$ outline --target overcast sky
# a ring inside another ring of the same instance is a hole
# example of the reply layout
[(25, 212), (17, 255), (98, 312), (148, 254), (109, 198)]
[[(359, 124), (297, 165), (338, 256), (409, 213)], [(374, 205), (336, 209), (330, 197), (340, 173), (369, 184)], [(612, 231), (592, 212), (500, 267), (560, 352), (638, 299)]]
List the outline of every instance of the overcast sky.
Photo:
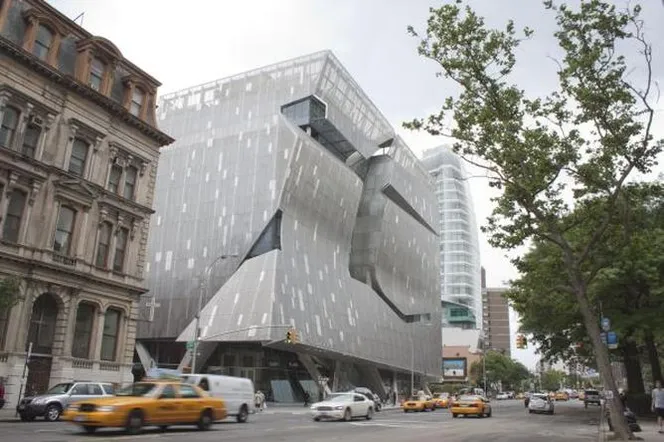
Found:
[[(407, 35), (406, 27), (411, 24), (417, 29), (424, 29), (429, 8), (443, 3), (429, 0), (187, 0), (49, 0), (52, 4), (72, 19), (83, 13), (83, 26), (91, 32), (112, 40), (127, 58), (162, 82), (161, 93), (174, 91), (322, 49), (331, 49), (417, 154), (447, 141), (400, 129), (402, 121), (437, 111), (444, 97), (456, 91), (450, 84), (434, 77), (435, 65), (417, 56), (415, 40)], [(549, 57), (558, 53), (552, 34), (554, 22), (538, 0), (477, 0), (471, 3), (493, 25), (499, 25), (512, 17), (520, 26), (527, 25), (535, 29), (535, 37), (523, 46), (519, 54), (519, 65), (515, 77), (521, 87), (534, 94), (544, 95), (556, 85), (555, 66)], [(660, 80), (664, 71), (664, 7), (660, 0), (642, 0), (648, 36), (655, 43), (654, 55)], [(480, 248), (489, 286), (500, 286), (517, 275), (502, 251), (492, 249), (481, 235)], [(481, 226), (491, 210), (491, 193), (484, 179), (471, 179), (476, 215)], [(532, 351), (512, 350), (528, 366), (534, 365)], [(663, 127), (659, 117), (658, 126)]]

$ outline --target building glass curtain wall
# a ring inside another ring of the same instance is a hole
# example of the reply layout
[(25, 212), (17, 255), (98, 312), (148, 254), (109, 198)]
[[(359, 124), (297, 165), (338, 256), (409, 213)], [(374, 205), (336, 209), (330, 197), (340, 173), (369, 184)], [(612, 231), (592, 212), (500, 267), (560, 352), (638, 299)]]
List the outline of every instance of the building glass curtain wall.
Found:
[(482, 329), (481, 267), (480, 260), (478, 232), (467, 175), (460, 158), (447, 147), (442, 146), (425, 151), (422, 162), (433, 178), (440, 218), (440, 262), (441, 298), (443, 305), (443, 322), (445, 327), (475, 328)]
[[(313, 380), (323, 378), (330, 389), (361, 383), (380, 392), (390, 382), (377, 371), (398, 377), (413, 368), (417, 375), (439, 375), (441, 339), (438, 326), (442, 314), (439, 297), (436, 199), (429, 174), (331, 52), (325, 51), (191, 88), (162, 97), (159, 107), (159, 124), (178, 140), (162, 152), (158, 171), (149, 247), (150, 298), (144, 302), (143, 314), (146, 319), (139, 331), (139, 341), (159, 363), (186, 360), (184, 342), (194, 338), (200, 278), (206, 267), (221, 255), (236, 255), (220, 261), (211, 271), (209, 290), (202, 292), (201, 335), (204, 340), (196, 365), (203, 369), (248, 376), (276, 397), (299, 397), (298, 388), (284, 389), (285, 384), (311, 388), (292, 378), (305, 370)], [(287, 327), (295, 327), (299, 338), (297, 345), (283, 345)], [(341, 369), (341, 364), (351, 364), (354, 369)]]

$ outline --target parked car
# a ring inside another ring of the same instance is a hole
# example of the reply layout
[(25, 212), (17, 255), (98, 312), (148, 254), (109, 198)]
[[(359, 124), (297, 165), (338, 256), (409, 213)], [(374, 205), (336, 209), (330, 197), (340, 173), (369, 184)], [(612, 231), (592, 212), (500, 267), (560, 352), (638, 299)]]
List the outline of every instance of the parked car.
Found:
[(70, 383), (61, 383), (54, 386), (45, 393), (41, 395), (24, 397), (17, 406), (17, 411), (22, 421), (31, 421), (38, 417), (43, 416), (46, 421), (57, 421), (68, 404), (82, 400), (107, 397), (113, 396), (114, 392), (113, 385), (109, 383), (87, 382), (74, 382)]
[(371, 391), (369, 388), (363, 387), (356, 387), (350, 392), (359, 393), (374, 401), (374, 411), (378, 412), (381, 411), (382, 406), (382, 402), (379, 396)]
[(4, 407), (5, 403), (5, 388), (3, 379), (0, 378), (0, 409)]
[(589, 404), (594, 404), (600, 406), (601, 406), (601, 398), (600, 394), (598, 390), (585, 390), (583, 395), (584, 399), (584, 404), (585, 408), (587, 408)]
[(547, 394), (538, 393), (531, 395), (528, 407), (529, 414), (535, 413), (539, 413), (554, 414), (554, 403), (551, 399)]
[(368, 420), (372, 419), (374, 412), (374, 402), (363, 394), (355, 393), (333, 393), (324, 400), (313, 404), (310, 408), (312, 417), (314, 421), (329, 420), (340, 420), (349, 421), (356, 417), (363, 417)]
[(183, 382), (197, 386), (212, 396), (219, 398), (224, 400), (227, 412), (229, 416), (234, 416), (238, 422), (242, 423), (247, 422), (249, 414), (255, 409), (254, 396), (254, 385), (251, 379), (231, 376), (204, 374), (187, 374), (189, 375), (182, 375)]
[(107, 427), (124, 428), (130, 434), (137, 434), (146, 426), (158, 426), (163, 430), (172, 425), (196, 425), (200, 431), (208, 430), (214, 422), (226, 419), (227, 413), (223, 399), (212, 397), (196, 386), (178, 381), (159, 381), (152, 382), (139, 382), (118, 390), (116, 396), (83, 400), (70, 404), (64, 412), (63, 419), (81, 427), (88, 433), (94, 433), (97, 429)]
[(505, 400), (510, 399), (509, 394), (510, 393), (505, 392), (501, 392), (496, 394), (496, 400)]

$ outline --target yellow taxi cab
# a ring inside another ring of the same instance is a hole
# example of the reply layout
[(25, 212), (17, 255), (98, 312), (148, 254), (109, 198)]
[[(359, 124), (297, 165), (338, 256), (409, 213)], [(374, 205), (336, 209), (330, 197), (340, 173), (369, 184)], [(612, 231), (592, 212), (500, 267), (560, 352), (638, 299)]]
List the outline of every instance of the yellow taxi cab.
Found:
[(555, 401), (568, 401), (569, 399), (568, 393), (567, 393), (563, 391), (560, 391), (555, 393), (555, 398), (554, 396)]
[(446, 393), (434, 393), (433, 395), (434, 407), (437, 408), (448, 408), (449, 404), (449, 395)]
[(87, 433), (94, 433), (98, 428), (109, 427), (125, 428), (129, 434), (138, 434), (144, 426), (157, 426), (163, 430), (172, 425), (195, 425), (201, 430), (208, 430), (213, 422), (225, 419), (228, 414), (224, 401), (210, 396), (198, 387), (177, 381), (159, 381), (138, 382), (116, 391), (115, 396), (81, 401), (70, 404), (63, 413), (62, 420), (81, 426)]
[(475, 415), (479, 417), (492, 417), (492, 411), (491, 406), (488, 399), (478, 395), (462, 395), (452, 403), (450, 409), (453, 418), (456, 418), (460, 415), (468, 416), (471, 415)]
[(406, 400), (402, 403), (402, 407), (404, 412), (415, 411), (419, 411), (421, 412), (429, 410), (433, 411), (435, 408), (435, 404), (433, 399), (429, 396), (424, 397), (415, 395)]

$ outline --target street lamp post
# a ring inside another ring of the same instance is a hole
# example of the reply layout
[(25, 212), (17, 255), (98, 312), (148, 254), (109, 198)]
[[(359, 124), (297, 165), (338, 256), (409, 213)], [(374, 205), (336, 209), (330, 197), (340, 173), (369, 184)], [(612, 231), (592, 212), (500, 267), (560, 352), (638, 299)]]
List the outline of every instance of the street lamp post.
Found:
[(191, 369), (191, 373), (196, 373), (196, 367), (198, 348), (200, 337), (200, 318), (202, 307), (202, 302), (203, 296), (207, 294), (207, 289), (212, 269), (219, 262), (224, 259), (231, 257), (237, 257), (238, 255), (234, 254), (230, 255), (226, 254), (222, 254), (216, 258), (207, 266), (201, 279), (199, 294), (198, 299), (197, 313), (195, 317), (195, 333)]
[(482, 331), (481, 340), (482, 338), (482, 362), (483, 378), (484, 394), (488, 396), (487, 383), (486, 360), (486, 350), (487, 352), (486, 337), (484, 331)]

